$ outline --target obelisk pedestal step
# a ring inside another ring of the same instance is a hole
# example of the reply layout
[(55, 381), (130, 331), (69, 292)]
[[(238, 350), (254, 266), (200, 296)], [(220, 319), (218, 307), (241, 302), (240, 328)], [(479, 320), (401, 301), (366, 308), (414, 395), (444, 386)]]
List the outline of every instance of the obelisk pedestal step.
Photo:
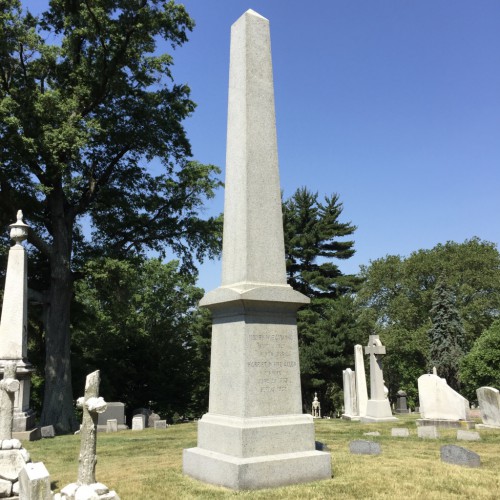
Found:
[(303, 482), (307, 482), (324, 479), (331, 477), (331, 458), (329, 453), (317, 451), (310, 451), (255, 457), (240, 458), (203, 449), (197, 447), (184, 450), (183, 455), (184, 472), (192, 477), (209, 483), (227, 487), (236, 490), (243, 490), (276, 487)]

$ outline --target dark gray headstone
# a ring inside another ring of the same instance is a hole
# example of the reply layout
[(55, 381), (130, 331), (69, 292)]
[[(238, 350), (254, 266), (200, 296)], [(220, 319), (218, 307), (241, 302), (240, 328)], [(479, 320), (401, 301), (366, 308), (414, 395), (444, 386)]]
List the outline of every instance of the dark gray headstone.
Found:
[(350, 442), (349, 445), (350, 452), (354, 454), (360, 454), (379, 455), (381, 452), (381, 448), (380, 444), (372, 441), (364, 440), (356, 440)]
[(409, 411), (407, 405), (407, 393), (401, 390), (397, 392), (396, 396), (397, 398), (396, 403), (395, 412), (400, 414), (405, 413), (409, 413)]
[(327, 445), (321, 442), (317, 441), (315, 441), (315, 449), (318, 451), (330, 451), (330, 450)]
[(441, 447), (441, 460), (447, 463), (470, 467), (480, 467), (480, 456), (476, 453), (465, 448), (454, 445), (445, 445)]
[(125, 404), (120, 402), (108, 402), (106, 410), (102, 413), (98, 413), (98, 425), (107, 426), (107, 420), (116, 419), (118, 425), (126, 425), (125, 416)]
[(55, 430), (52, 424), (48, 426), (42, 426), (40, 430), (42, 439), (43, 438), (54, 438), (56, 434), (55, 435)]

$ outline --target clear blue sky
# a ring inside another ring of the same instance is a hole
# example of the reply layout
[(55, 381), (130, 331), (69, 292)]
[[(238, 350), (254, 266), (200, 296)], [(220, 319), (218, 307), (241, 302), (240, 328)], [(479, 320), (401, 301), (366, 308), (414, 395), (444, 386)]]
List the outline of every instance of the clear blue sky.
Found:
[[(174, 52), (176, 80), (188, 83), (198, 108), (185, 124), (197, 161), (225, 166), (225, 155), (230, 26), (249, 7), (270, 19), (272, 45), (281, 183), (286, 198), (302, 185), (323, 195), (338, 192), (344, 205), (343, 219), (359, 226), (354, 236), (357, 255), (339, 265), (345, 273), (356, 273), (360, 265), (388, 254), (409, 255), (412, 251), (453, 240), (459, 242), (474, 236), (500, 243), (500, 4), (499, 0), (421, 0), (413, 2), (397, 0), (317, 0), (311, 3), (295, 0), (191, 0), (182, 2), (197, 23), (188, 43)], [(209, 290), (220, 285), (220, 262), (205, 264), (200, 272), (200, 285)], [(208, 214), (223, 211), (223, 191), (209, 206)], [(31, 0), (23, 5), (47, 3)]]

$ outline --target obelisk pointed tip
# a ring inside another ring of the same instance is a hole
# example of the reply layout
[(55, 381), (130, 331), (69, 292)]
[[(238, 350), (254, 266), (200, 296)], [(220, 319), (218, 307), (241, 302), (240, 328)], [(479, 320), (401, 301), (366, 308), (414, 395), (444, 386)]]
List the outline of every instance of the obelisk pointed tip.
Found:
[(251, 9), (249, 9), (241, 15), (238, 19), (235, 24), (239, 21), (245, 18), (250, 16), (256, 18), (262, 19), (268, 22), (269, 22), (268, 19), (261, 15), (255, 11)]

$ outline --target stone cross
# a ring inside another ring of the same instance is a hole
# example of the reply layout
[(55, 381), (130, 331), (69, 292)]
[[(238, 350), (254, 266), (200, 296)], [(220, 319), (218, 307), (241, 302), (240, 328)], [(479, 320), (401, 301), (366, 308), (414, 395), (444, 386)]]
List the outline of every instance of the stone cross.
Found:
[(4, 377), (0, 382), (0, 442), (3, 440), (12, 439), (12, 430), (15, 393), (19, 390), (20, 385), (19, 381), (15, 379), (16, 369), (16, 361), (12, 362), (6, 362), (4, 368)]
[(97, 461), (96, 452), (96, 433), (98, 414), (104, 412), (108, 406), (102, 397), (98, 397), (100, 380), (100, 371), (98, 370), (86, 376), (85, 395), (77, 400), (77, 405), (83, 409), (83, 414), (81, 432), (81, 446), (79, 459), (78, 484), (83, 485), (89, 485), (95, 483), (95, 469)]
[(386, 353), (386, 349), (381, 342), (378, 335), (370, 335), (368, 346), (365, 346), (365, 354), (370, 354), (370, 392), (372, 400), (380, 400), (385, 399), (383, 374), (382, 367), (382, 361), (381, 357)]

